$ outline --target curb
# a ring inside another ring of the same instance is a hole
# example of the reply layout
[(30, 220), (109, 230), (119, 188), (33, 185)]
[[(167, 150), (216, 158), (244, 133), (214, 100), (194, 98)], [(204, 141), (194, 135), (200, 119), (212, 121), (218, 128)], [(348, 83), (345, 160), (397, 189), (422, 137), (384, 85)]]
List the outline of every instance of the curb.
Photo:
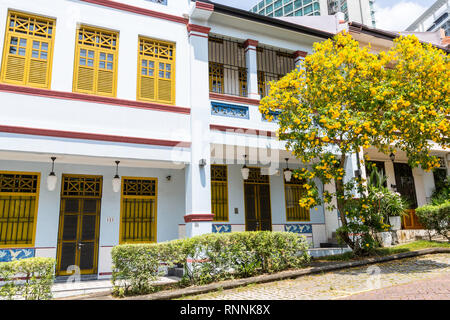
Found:
[[(429, 248), (386, 256), (369, 258), (363, 260), (329, 264), (317, 267), (311, 267), (303, 269), (290, 271), (283, 271), (275, 274), (263, 275), (243, 279), (229, 280), (201, 286), (196, 286), (163, 292), (159, 292), (151, 294), (121, 298), (108, 297), (111, 299), (118, 300), (168, 300), (178, 298), (185, 296), (196, 295), (206, 293), (213, 291), (231, 289), (252, 284), (264, 283), (300, 277), (306, 275), (337, 270), (342, 269), (395, 260), (414, 257), (431, 254), (450, 253), (450, 248)], [(101, 298), (100, 292), (96, 294), (80, 297), (83, 300)]]

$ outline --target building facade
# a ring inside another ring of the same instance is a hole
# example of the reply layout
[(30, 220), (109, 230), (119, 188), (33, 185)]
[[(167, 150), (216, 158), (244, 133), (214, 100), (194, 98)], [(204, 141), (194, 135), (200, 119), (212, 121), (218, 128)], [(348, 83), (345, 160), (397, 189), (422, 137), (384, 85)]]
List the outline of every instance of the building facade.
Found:
[(309, 16), (320, 16), (333, 15), (339, 12), (343, 12), (345, 21), (354, 21), (375, 27), (375, 13), (373, 5), (375, 0), (262, 0), (255, 5), (251, 10), (251, 12), (272, 17)]
[[(284, 150), (284, 144), (275, 138), (276, 123), (266, 121), (258, 110), (259, 98), (267, 93), (269, 81), (278, 79), (296, 67), (297, 62), (311, 52), (313, 43), (327, 39), (331, 34), (277, 20), (254, 16), (247, 12), (206, 2), (125, 0), (121, 1), (98, 0), (60, 1), (43, 0), (27, 1), (2, 0), (0, 4), (1, 62), (0, 90), (2, 115), (0, 122), (0, 261), (36, 256), (57, 258), (57, 275), (67, 275), (73, 266), (79, 266), (81, 273), (109, 277), (111, 273), (111, 248), (117, 244), (159, 242), (205, 233), (256, 230), (292, 231), (305, 235), (315, 248), (326, 242), (338, 224), (336, 212), (326, 212), (322, 206), (307, 212), (297, 205), (303, 189), (300, 181), (285, 180), (284, 169), (305, 166)], [(248, 168), (248, 178), (243, 176), (243, 165)], [(353, 171), (354, 162), (347, 165)]]
[[(29, 257), (54, 257), (57, 261), (57, 275), (67, 275), (76, 265), (82, 273), (108, 278), (111, 273), (111, 248), (117, 244), (159, 242), (213, 232), (265, 230), (296, 232), (305, 236), (314, 248), (328, 242), (339, 225), (338, 213), (320, 206), (307, 211), (297, 205), (303, 191), (302, 182), (287, 178), (284, 171), (312, 165), (295, 159), (276, 137), (277, 123), (264, 120), (258, 109), (259, 101), (269, 91), (268, 83), (281, 77), (296, 67), (299, 61), (312, 51), (313, 43), (327, 39), (334, 34), (273, 18), (260, 16), (207, 1), (89, 0), (43, 0), (25, 1), (1, 0), (0, 5), (0, 48), (1, 55), (0, 92), (2, 116), (0, 120), (0, 261)], [(350, 176), (358, 169), (357, 156), (353, 155), (345, 165)], [(322, 185), (317, 181), (321, 191), (333, 191), (333, 185)]]
[(446, 35), (446, 36), (450, 36), (450, 0), (436, 0), (428, 9), (407, 28), (406, 31), (427, 32), (437, 31), (438, 30), (443, 29)]

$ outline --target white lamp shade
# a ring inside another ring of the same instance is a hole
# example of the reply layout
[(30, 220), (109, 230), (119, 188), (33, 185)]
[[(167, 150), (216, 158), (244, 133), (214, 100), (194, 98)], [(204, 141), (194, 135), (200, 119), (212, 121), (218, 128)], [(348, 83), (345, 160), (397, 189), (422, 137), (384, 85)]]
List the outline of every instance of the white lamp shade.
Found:
[(244, 166), (241, 170), (242, 176), (244, 180), (247, 180), (249, 175), (249, 170), (250, 172), (249, 168), (245, 167)]
[(292, 172), (291, 170), (288, 170), (284, 171), (285, 180), (288, 182), (290, 182), (292, 177)]
[(118, 192), (120, 191), (121, 181), (122, 180), (118, 177), (114, 177), (112, 181), (112, 183), (113, 191), (117, 193)]
[(53, 173), (54, 174), (50, 174), (47, 178), (47, 187), (49, 191), (51, 191), (55, 190), (57, 182), (57, 176)]

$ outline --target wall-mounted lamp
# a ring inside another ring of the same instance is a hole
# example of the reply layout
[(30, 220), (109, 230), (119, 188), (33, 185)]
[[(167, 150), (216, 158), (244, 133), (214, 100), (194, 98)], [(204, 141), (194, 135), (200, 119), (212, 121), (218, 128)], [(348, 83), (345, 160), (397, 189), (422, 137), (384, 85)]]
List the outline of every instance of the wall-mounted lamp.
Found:
[(247, 180), (249, 175), (249, 171), (250, 171), (248, 167), (246, 165), (246, 161), (247, 155), (244, 155), (245, 162), (243, 167), (241, 169), (242, 176), (244, 180)]
[(118, 168), (120, 161), (115, 161), (116, 165), (116, 174), (112, 180), (112, 183), (113, 191), (116, 192), (116, 193), (120, 191), (121, 180), (118, 174)]
[(57, 177), (54, 172), (54, 162), (56, 159), (56, 157), (51, 157), (52, 163), (52, 168), (51, 172), (47, 178), (47, 187), (49, 191), (51, 191), (55, 190), (57, 181)]
[(203, 167), (206, 166), (206, 159), (203, 159), (203, 158), (199, 160), (199, 166)]
[(286, 182), (290, 182), (292, 177), (292, 172), (289, 168), (288, 166), (288, 162), (289, 158), (285, 158), (287, 168), (284, 172), (284, 175)]
[(169, 181), (171, 181), (171, 175), (167, 175), (169, 176), (166, 176), (166, 180)]
[(395, 154), (391, 152), (389, 156), (390, 159), (393, 163), (395, 159)]

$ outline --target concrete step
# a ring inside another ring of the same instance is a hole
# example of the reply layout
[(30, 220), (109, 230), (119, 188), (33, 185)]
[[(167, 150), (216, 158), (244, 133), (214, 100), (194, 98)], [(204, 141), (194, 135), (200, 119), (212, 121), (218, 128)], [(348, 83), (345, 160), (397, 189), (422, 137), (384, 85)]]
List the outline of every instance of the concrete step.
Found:
[(184, 268), (180, 267), (176, 267), (172, 268), (168, 268), (167, 275), (170, 276), (182, 278), (184, 274)]

